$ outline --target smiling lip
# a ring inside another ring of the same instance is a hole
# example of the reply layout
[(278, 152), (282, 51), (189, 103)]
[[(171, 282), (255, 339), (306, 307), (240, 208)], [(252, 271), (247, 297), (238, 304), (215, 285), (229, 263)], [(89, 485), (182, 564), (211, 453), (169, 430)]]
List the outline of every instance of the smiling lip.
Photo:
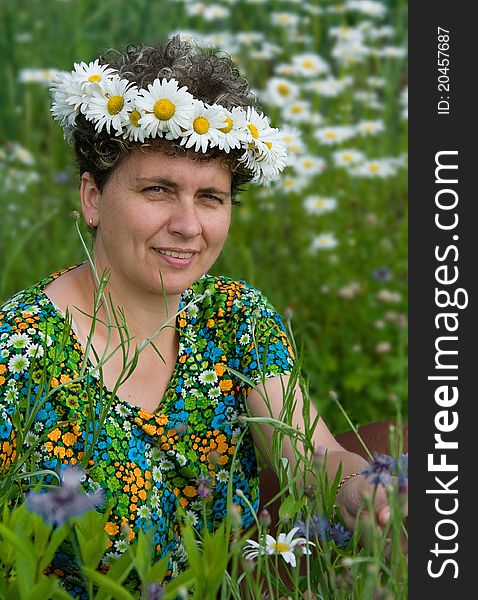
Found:
[(176, 267), (186, 267), (190, 265), (193, 260), (195, 255), (198, 254), (196, 250), (187, 249), (167, 248), (153, 248), (156, 253), (160, 256), (162, 260), (171, 266)]

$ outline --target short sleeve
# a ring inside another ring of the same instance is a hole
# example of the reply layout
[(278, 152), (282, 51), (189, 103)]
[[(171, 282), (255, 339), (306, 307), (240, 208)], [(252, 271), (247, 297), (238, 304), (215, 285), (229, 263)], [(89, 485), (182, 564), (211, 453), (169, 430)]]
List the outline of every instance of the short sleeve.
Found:
[(243, 375), (256, 384), (267, 378), (280, 375), (287, 375), (291, 373), (295, 358), (292, 347), (287, 335), (282, 318), (268, 299), (257, 289), (245, 284), (242, 296), (236, 303), (239, 309), (238, 313), (239, 317), (236, 332), (236, 345), (238, 369)]

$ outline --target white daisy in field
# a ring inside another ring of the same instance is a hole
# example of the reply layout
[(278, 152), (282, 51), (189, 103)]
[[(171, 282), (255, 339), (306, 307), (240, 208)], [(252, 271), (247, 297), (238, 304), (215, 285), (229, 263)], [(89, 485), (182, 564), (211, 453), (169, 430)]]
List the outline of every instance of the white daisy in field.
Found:
[(11, 357), (8, 362), (8, 369), (13, 373), (19, 373), (23, 372), (27, 370), (30, 364), (30, 362), (25, 356), (16, 354)]
[(31, 342), (31, 338), (27, 334), (23, 333), (15, 333), (9, 338), (8, 345), (16, 349), (22, 349), (27, 347)]
[(102, 85), (116, 74), (115, 70), (107, 65), (99, 65), (99, 59), (97, 59), (93, 62), (87, 63), (83, 62), (74, 64), (74, 77), (84, 91), (91, 88), (92, 85)]
[(200, 150), (205, 153), (208, 147), (213, 147), (218, 145), (221, 133), (219, 129), (224, 126), (226, 119), (225, 109), (221, 106), (215, 105), (210, 106), (198, 100), (194, 100), (193, 105), (194, 108), (190, 123), (181, 133), (182, 138), (180, 143), (187, 148), (194, 146), (196, 153)]
[(124, 129), (123, 137), (132, 141), (138, 141), (143, 142), (145, 138), (145, 133), (143, 129), (140, 124), (140, 120), (143, 115), (133, 104), (130, 104), (128, 111), (128, 116), (127, 120), (123, 123)]
[(283, 50), (281, 47), (275, 44), (268, 43), (264, 43), (258, 50), (252, 50), (250, 53), (250, 58), (254, 59), (263, 60), (271, 60), (278, 56), (282, 54)]
[(201, 373), (198, 378), (201, 383), (204, 384), (214, 384), (217, 380), (218, 378), (216, 373), (214, 369), (209, 369), (211, 370), (206, 370)]
[(194, 114), (193, 97), (187, 90), (186, 86), (179, 88), (176, 80), (168, 80), (164, 78), (162, 80), (156, 79), (153, 84), (149, 84), (147, 90), (142, 89), (136, 100), (136, 105), (143, 114), (139, 122), (145, 129), (146, 136), (154, 137), (164, 133), (168, 139), (174, 139), (180, 137), (183, 129), (189, 129)]
[(291, 77), (295, 75), (295, 68), (291, 65), (293, 64), (285, 63), (281, 63), (276, 66), (274, 70), (275, 74), (281, 77)]
[(369, 108), (379, 110), (383, 110), (383, 103), (380, 102), (376, 93), (376, 92), (372, 91), (358, 90), (353, 94), (354, 99), (359, 102), (363, 103)]
[(332, 126), (320, 128), (315, 131), (314, 136), (322, 145), (335, 145), (350, 139), (356, 135), (356, 131), (354, 127), (346, 125), (340, 126)]
[(241, 107), (233, 107), (231, 111), (225, 111), (223, 126), (219, 127), (219, 132), (218, 145), (219, 149), (224, 150), (227, 154), (232, 149), (241, 147), (242, 143), (247, 141), (248, 137), (248, 134), (246, 130), (246, 113)]
[(299, 96), (299, 87), (293, 82), (287, 79), (279, 77), (273, 77), (268, 80), (266, 91), (266, 95), (269, 103), (275, 106), (282, 106), (286, 102), (294, 100)]
[(341, 42), (357, 42), (355, 41), (361, 42), (363, 41), (364, 35), (363, 31), (357, 28), (347, 26), (343, 25), (344, 26), (333, 27), (329, 28), (329, 35), (333, 38)]
[(223, 6), (217, 4), (213, 5), (207, 5), (206, 9), (202, 15), (205, 21), (211, 22), (227, 18), (230, 16), (230, 10)]
[(351, 165), (356, 164), (365, 160), (365, 155), (360, 151), (353, 149), (342, 149), (332, 153), (332, 159), (336, 167), (346, 167)]
[(309, 547), (316, 545), (302, 537), (294, 538), (300, 528), (295, 527), (287, 534), (281, 532), (276, 540), (272, 535), (266, 534), (265, 543), (259, 543), (253, 540), (248, 540), (245, 545), (243, 551), (245, 559), (253, 559), (260, 555), (274, 555), (276, 554), (281, 555), (285, 562), (290, 564), (292, 567), (296, 567), (296, 554), (299, 550), (303, 554), (311, 554)]
[(371, 87), (375, 89), (382, 89), (386, 86), (386, 82), (385, 78), (381, 77), (372, 76), (367, 78), (367, 84)]
[(309, 177), (318, 175), (324, 171), (326, 167), (327, 163), (323, 158), (317, 156), (307, 155), (302, 157), (295, 160), (294, 166), (296, 170), (300, 175), (309, 176)]
[(345, 90), (353, 83), (353, 79), (349, 76), (339, 78), (329, 77), (324, 79), (308, 82), (304, 85), (304, 89), (312, 91), (326, 97), (336, 97)]
[(26, 68), (19, 71), (18, 79), (20, 83), (38, 83), (49, 84), (53, 82), (56, 78), (59, 70), (53, 69), (38, 69)]
[(311, 251), (315, 253), (317, 251), (325, 249), (330, 249), (334, 248), (338, 245), (338, 241), (333, 233), (325, 233), (317, 235), (313, 238), (311, 246)]
[(104, 80), (100, 89), (93, 91), (89, 100), (83, 111), (87, 120), (95, 120), (95, 129), (100, 133), (104, 126), (107, 132), (111, 133), (111, 127), (119, 133), (122, 133), (124, 125), (129, 122), (129, 114), (130, 104), (134, 99), (138, 93), (138, 89), (130, 84), (127, 80), (122, 79), (118, 76), (114, 76), (110, 79)]
[(301, 132), (298, 128), (288, 127), (283, 127), (281, 139), (285, 145), (288, 155), (288, 165), (291, 166), (295, 161), (296, 156), (294, 155), (299, 155), (305, 153), (305, 146), (302, 140), (302, 136)]
[(398, 59), (405, 58), (407, 54), (406, 49), (399, 47), (394, 47), (388, 46), (390, 47), (386, 47), (378, 49), (373, 49), (371, 53), (374, 56), (381, 58), (394, 58)]
[(330, 68), (327, 62), (320, 56), (317, 54), (307, 53), (305, 54), (300, 54), (292, 56), (292, 65), (295, 69), (297, 74), (306, 77), (315, 77), (329, 72)]
[(371, 54), (371, 49), (359, 42), (354, 42), (352, 43), (339, 43), (335, 45), (331, 52), (332, 57), (341, 64), (348, 65), (358, 64)]
[(369, 39), (374, 40), (380, 40), (389, 38), (393, 36), (395, 32), (394, 28), (388, 25), (385, 25), (380, 27), (375, 27), (370, 31), (369, 31), (367, 35)]
[(312, 112), (310, 102), (303, 100), (295, 100), (283, 106), (282, 115), (283, 119), (291, 123), (298, 124), (302, 123), (311, 124), (309, 123), (319, 124), (322, 122), (322, 118), (317, 112)]
[(380, 18), (385, 16), (387, 9), (384, 3), (374, 0), (347, 0), (344, 5), (346, 10), (351, 12), (355, 11), (367, 16)]
[(320, 215), (335, 210), (337, 206), (337, 202), (335, 198), (318, 196), (317, 195), (307, 197), (304, 201), (304, 207), (307, 213), (314, 215)]
[(299, 23), (299, 17), (296, 13), (276, 12), (271, 12), (271, 24), (282, 27), (292, 27), (290, 28), (296, 27)]
[(368, 135), (375, 135), (384, 131), (385, 127), (382, 120), (363, 120), (356, 124), (356, 130), (359, 134), (363, 136)]
[(265, 38), (264, 33), (259, 31), (250, 31), (248, 32), (240, 32), (235, 36), (238, 42), (243, 45), (249, 46), (255, 43), (261, 43)]
[(281, 189), (286, 192), (299, 192), (303, 190), (309, 183), (309, 178), (301, 176), (284, 175), (276, 185)]
[(371, 160), (359, 164), (353, 167), (349, 170), (349, 174), (356, 177), (375, 178), (384, 178), (395, 175), (397, 171), (397, 166), (390, 159), (384, 158)]

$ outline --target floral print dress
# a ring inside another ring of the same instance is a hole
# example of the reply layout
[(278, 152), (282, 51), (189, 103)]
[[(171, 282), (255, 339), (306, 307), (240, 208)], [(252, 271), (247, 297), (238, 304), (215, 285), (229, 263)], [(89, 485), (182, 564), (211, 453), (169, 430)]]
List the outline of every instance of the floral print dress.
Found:
[[(247, 413), (245, 401), (253, 385), (268, 377), (290, 373), (294, 358), (281, 318), (264, 296), (245, 282), (205, 274), (182, 294), (176, 324), (179, 336), (178, 359), (163, 399), (154, 415), (124, 401), (103, 386), (99, 373), (85, 356), (83, 348), (66, 318), (44, 293), (45, 285), (69, 269), (45, 278), (9, 299), (0, 309), (0, 473), (9, 468), (16, 453), (30, 454), (29, 468), (58, 470), (61, 464), (82, 464), (88, 474), (83, 486), (88, 493), (103, 487), (106, 501), (114, 506), (105, 528), (110, 540), (109, 562), (120, 555), (141, 528), (154, 531), (155, 550), (158, 558), (170, 554), (169, 570), (172, 578), (186, 565), (186, 558), (175, 517), (177, 504), (182, 506), (190, 523), (201, 528), (203, 502), (206, 495), (211, 529), (226, 516), (228, 483), (232, 477), (233, 502), (241, 507), (242, 525), (246, 529), (252, 522), (252, 514), (245, 501), (235, 493), (239, 488), (255, 509), (259, 506), (258, 472), (254, 447), (248, 426), (240, 418)], [(32, 425), (21, 445), (13, 425), (17, 411), (24, 420), (29, 413)], [(55, 568), (66, 575), (72, 560), (59, 554)]]

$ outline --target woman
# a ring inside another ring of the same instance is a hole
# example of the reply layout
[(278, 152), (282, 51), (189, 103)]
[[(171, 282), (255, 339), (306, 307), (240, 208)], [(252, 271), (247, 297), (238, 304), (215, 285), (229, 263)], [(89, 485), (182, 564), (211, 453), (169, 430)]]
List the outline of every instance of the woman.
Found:
[[(253, 441), (266, 453), (272, 442), (272, 427), (250, 430), (240, 415), (279, 416), (294, 359), (280, 316), (260, 292), (246, 283), (208, 275), (227, 238), (237, 188), (246, 181), (265, 183), (278, 176), (286, 161), (278, 133), (255, 109), (253, 96), (228, 57), (176, 39), (156, 48), (138, 47), (122, 53), (110, 52), (91, 64), (76, 64), (73, 73), (63, 75), (54, 90), (53, 112), (74, 147), (81, 177), (80, 196), (83, 216), (94, 233), (94, 260), (46, 278), (7, 301), (0, 314), (1, 347), (1, 460), (9, 468), (16, 455), (36, 442), (35, 467), (56, 470), (60, 464), (81, 463), (87, 472), (85, 490), (103, 489), (113, 508), (105, 528), (111, 540), (110, 559), (120, 555), (140, 528), (153, 529), (158, 557), (171, 552), (170, 569), (174, 577), (186, 562), (174, 518), (178, 502), (194, 523), (201, 524), (203, 500), (207, 498), (212, 522), (224, 518), (229, 478), (233, 478), (234, 502), (242, 508), (242, 525), (247, 528), (253, 520), (248, 504), (259, 508), (258, 473)], [(360, 456), (343, 450), (320, 419), (314, 435), (314, 446), (328, 449), (327, 471), (332, 479), (340, 465), (343, 472), (336, 501), (347, 524), (352, 527), (363, 497), (371, 494), (371, 487), (360, 474), (366, 463)], [(33, 424), (34, 437), (21, 448), (11, 418), (35, 398), (41, 404)], [(386, 497), (380, 490), (375, 499), (378, 522), (387, 521)], [(297, 385), (294, 425), (304, 431), (301, 391)], [(296, 459), (289, 439), (282, 450), (293, 468)], [(68, 560), (58, 557), (56, 567), (68, 571)]]

